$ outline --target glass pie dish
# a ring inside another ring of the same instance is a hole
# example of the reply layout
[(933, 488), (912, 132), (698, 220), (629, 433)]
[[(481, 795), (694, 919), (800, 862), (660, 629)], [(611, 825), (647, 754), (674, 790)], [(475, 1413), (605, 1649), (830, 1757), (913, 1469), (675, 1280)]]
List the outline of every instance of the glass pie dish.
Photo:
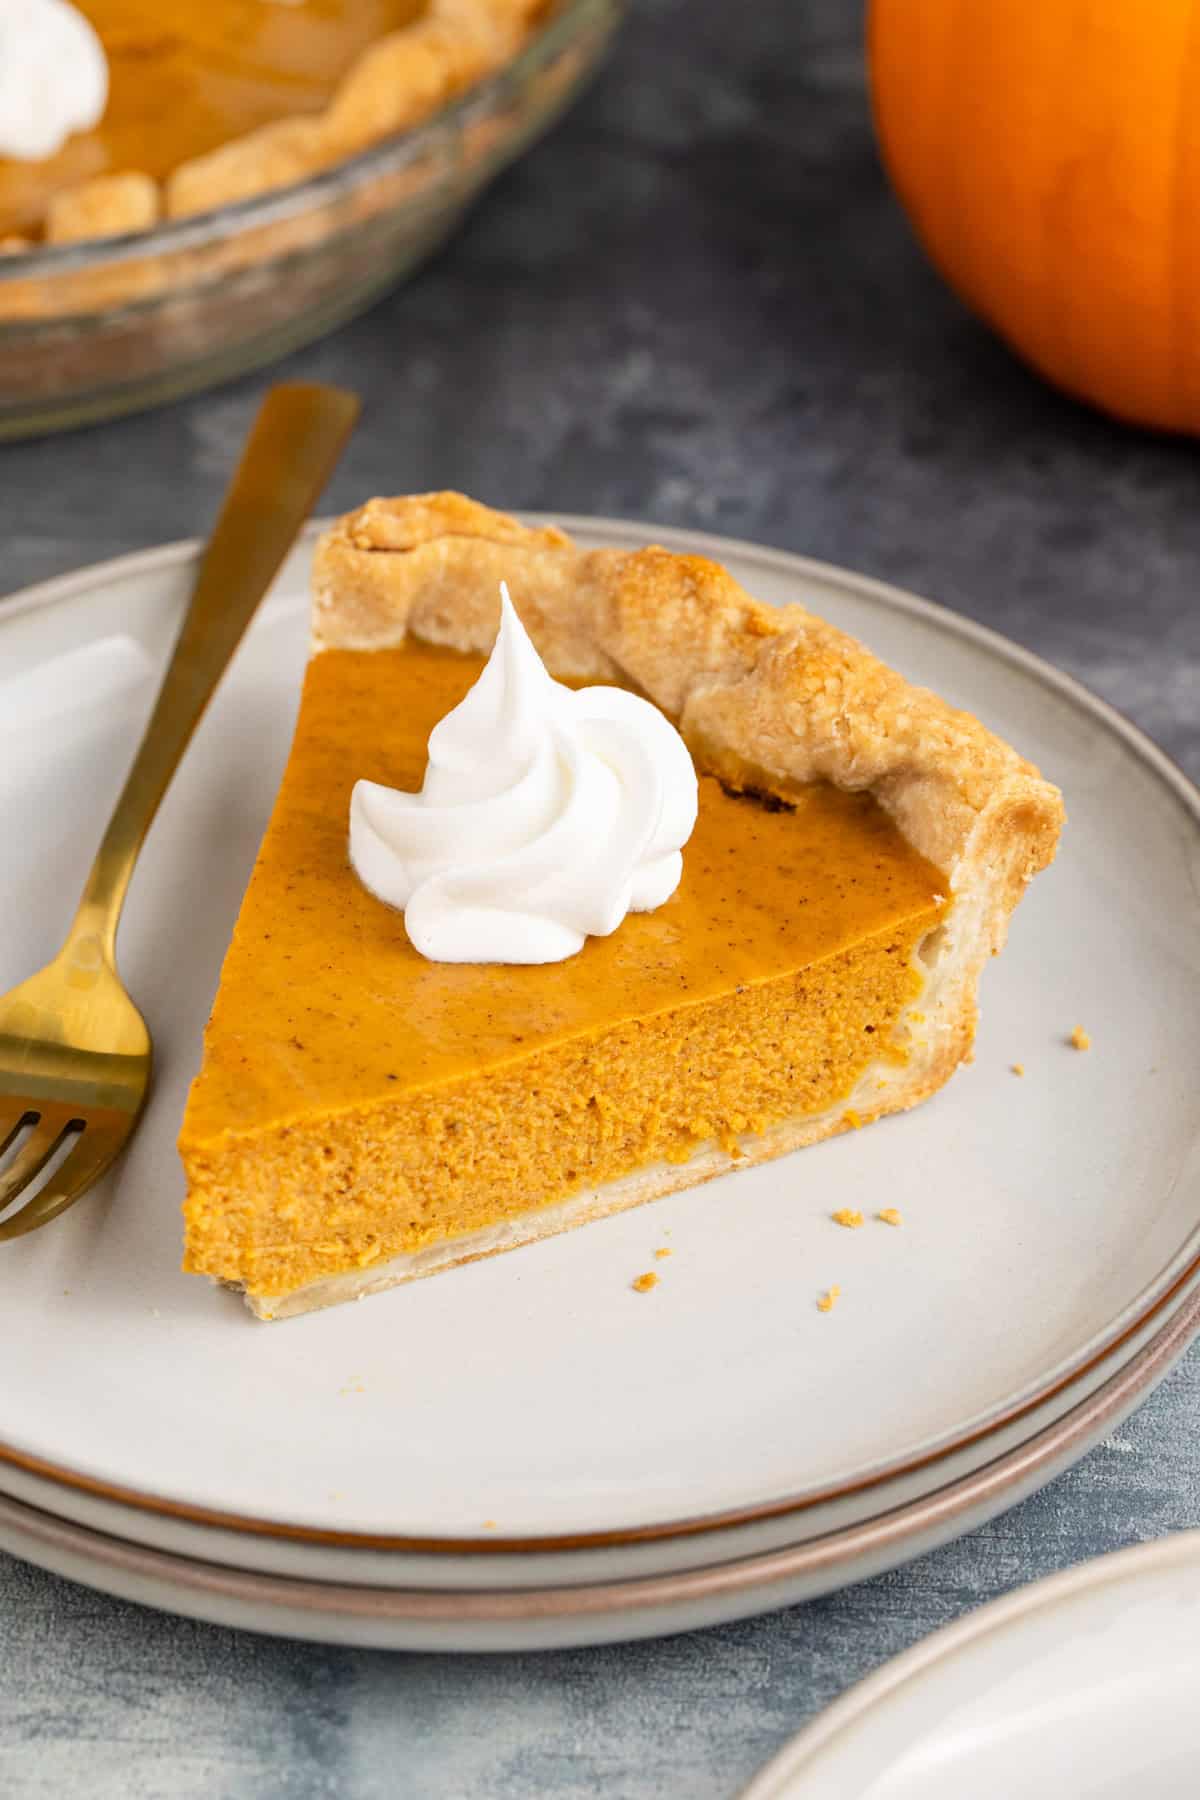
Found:
[(563, 111), (599, 61), (630, 0), (566, 0), (554, 17), (506, 66), (422, 124), (289, 187), (130, 235), (0, 257), (0, 439), (34, 436), (130, 412), (182, 396), (278, 358), (352, 317), (416, 267), (448, 236), (473, 198)]

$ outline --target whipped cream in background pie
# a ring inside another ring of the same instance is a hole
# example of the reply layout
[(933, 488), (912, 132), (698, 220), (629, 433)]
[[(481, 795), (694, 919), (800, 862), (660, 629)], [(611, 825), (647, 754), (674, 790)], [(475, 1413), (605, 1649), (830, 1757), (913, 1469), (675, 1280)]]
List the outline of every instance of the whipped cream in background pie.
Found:
[(630, 911), (652, 912), (670, 898), (682, 878), (682, 850), (696, 823), (698, 784), (690, 754), (674, 726), (654, 705), (625, 690), (602, 685), (575, 690), (551, 678), (520, 621), (505, 584), (501, 584), (501, 623), (489, 661), (466, 697), (433, 728), (422, 790), (412, 795), (369, 781), (356, 782), (350, 809), (350, 857), (358, 877), (375, 896), (403, 911), (413, 947), (432, 961), (548, 964), (571, 956), (592, 936), (611, 935)]
[(99, 37), (85, 16), (66, 0), (0, 0), (0, 155), (23, 161), (38, 161), (57, 154), (72, 133), (94, 129), (104, 115), (109, 89), (108, 63)]

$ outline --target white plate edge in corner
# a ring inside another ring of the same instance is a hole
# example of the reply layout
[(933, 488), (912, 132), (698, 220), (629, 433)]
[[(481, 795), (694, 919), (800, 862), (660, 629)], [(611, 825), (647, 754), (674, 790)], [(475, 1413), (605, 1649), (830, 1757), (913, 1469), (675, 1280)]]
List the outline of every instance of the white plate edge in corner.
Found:
[[(1197, 1583), (1192, 1603), (1200, 1616), (1200, 1529), (1191, 1529), (1094, 1557), (1058, 1573), (1028, 1583), (969, 1612), (899, 1653), (827, 1706), (777, 1752), (740, 1793), (737, 1800), (807, 1800), (814, 1778), (832, 1779), (838, 1786), (819, 1790), (831, 1800), (858, 1800), (855, 1791), (839, 1784), (838, 1758), (872, 1729), (872, 1721), (885, 1705), (904, 1703), (906, 1694), (920, 1689), (956, 1658), (988, 1641), (1015, 1638), (1032, 1622), (1040, 1623), (1071, 1602), (1166, 1571), (1186, 1571)], [(880, 1767), (874, 1774), (885, 1777), (887, 1770)]]

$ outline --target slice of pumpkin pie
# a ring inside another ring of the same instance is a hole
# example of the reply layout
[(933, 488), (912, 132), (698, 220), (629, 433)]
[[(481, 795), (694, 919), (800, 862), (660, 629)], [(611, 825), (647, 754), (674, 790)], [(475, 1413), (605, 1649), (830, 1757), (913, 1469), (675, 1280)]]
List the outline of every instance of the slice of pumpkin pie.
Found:
[(713, 561), (659, 550), (582, 552), (558, 529), (532, 529), (454, 493), (372, 501), (330, 528), (316, 549), (313, 644), (290, 761), (228, 952), (179, 1142), (188, 1180), (185, 1268), (239, 1287), (259, 1317), (278, 1318), (348, 1299), (551, 1234), (914, 1105), (942, 1085), (972, 1048), (978, 979), (1029, 879), (1053, 858), (1063, 814), (1059, 792), (972, 717), (913, 686), (802, 606), (762, 606)]

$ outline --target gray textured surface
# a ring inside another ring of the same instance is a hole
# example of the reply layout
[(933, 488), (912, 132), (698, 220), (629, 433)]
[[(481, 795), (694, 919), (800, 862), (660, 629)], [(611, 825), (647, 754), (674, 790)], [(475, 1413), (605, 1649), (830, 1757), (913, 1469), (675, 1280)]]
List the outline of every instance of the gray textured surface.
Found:
[[(723, 0), (644, 0), (603, 79), (559, 133), (507, 179), (434, 268), (356, 323), (288, 368), (367, 390), (372, 409), (328, 497), (336, 507), (371, 493), (455, 483), (501, 503), (635, 516), (752, 536), (887, 576), (984, 620), (1083, 677), (1200, 775), (1200, 528), (1193, 447), (1138, 437), (1087, 414), (1034, 382), (945, 295), (914, 249), (877, 170), (863, 95), (857, 0), (766, 0), (738, 11), (745, 37), (733, 43)], [(727, 1797), (804, 1719), (879, 1662), (976, 1603), (1083, 1557), (1200, 1522), (1199, 1349), (1116, 1437), (1042, 1494), (970, 1537), (901, 1571), (787, 1614), (645, 1646), (499, 1659), (403, 1657), (284, 1644), (158, 1616), (0, 1560), (0, 1791), (21, 1796), (315, 1797), (530, 1800), (532, 1796)], [(191, 404), (66, 439), (0, 450), (1, 586), (8, 589), (101, 556), (203, 530), (263, 384), (252, 379)]]

